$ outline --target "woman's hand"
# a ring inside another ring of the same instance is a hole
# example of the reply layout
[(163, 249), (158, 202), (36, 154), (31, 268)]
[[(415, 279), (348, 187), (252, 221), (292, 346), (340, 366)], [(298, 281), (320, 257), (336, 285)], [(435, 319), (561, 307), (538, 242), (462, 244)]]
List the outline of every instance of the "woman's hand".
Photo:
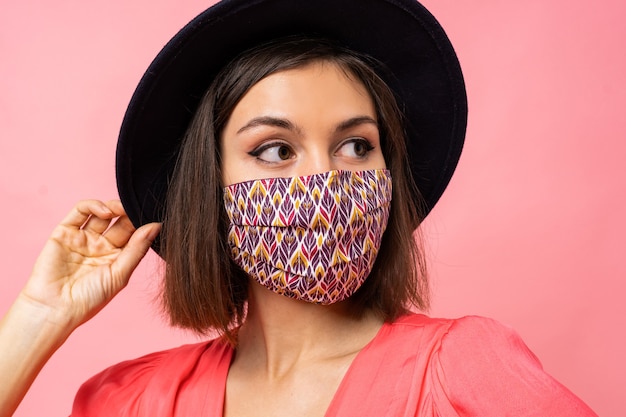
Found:
[(93, 200), (81, 201), (54, 230), (37, 260), (30, 279), (0, 323), (0, 417), (11, 416), (39, 372), (50, 357), (61, 345), (76, 327), (88, 320), (107, 304), (127, 283), (132, 272), (146, 253), (161, 228), (158, 223), (147, 224), (135, 230), (125, 213), (119, 201), (103, 202)]
[(71, 330), (91, 318), (115, 296), (127, 283), (132, 272), (146, 253), (160, 229), (160, 225), (156, 223), (146, 225), (136, 230), (125, 213), (119, 201), (104, 202), (93, 200), (86, 200), (78, 203), (66, 217), (54, 230), (37, 260), (30, 279), (20, 295), (23, 299), (49, 311), (48, 320), (61, 326), (68, 326)]

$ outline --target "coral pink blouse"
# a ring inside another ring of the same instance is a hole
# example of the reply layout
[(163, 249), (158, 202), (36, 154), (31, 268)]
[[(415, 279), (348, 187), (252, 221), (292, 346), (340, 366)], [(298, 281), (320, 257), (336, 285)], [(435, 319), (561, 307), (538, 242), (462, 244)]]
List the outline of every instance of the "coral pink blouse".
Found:
[[(493, 320), (477, 317), (467, 317), (455, 320), (430, 318), (420, 314), (410, 314), (392, 323), (385, 323), (373, 340), (357, 355), (343, 379), (326, 413), (327, 417), (437, 416), (441, 417), (464, 416), (569, 416), (597, 416), (592, 410), (567, 389), (544, 372), (540, 363), (515, 332)], [(147, 416), (151, 417), (194, 416), (222, 417), (226, 379), (233, 352), (229, 345), (218, 339), (152, 354), (116, 365), (93, 377), (80, 388), (73, 407), (72, 417), (123, 416)]]

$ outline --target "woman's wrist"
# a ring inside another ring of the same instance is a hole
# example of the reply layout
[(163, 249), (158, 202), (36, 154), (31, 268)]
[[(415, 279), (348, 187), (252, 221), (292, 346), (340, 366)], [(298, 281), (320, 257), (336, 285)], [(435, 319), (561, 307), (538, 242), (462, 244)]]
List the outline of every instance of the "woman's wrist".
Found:
[(35, 337), (44, 337), (51, 342), (58, 339), (61, 343), (79, 326), (73, 323), (72, 317), (69, 313), (41, 303), (31, 298), (22, 291), (15, 300), (10, 310), (14, 315), (13, 321), (29, 332), (28, 338)]
[(60, 347), (73, 331), (69, 321), (64, 322), (60, 315), (55, 313), (50, 307), (38, 304), (24, 295), (20, 294), (0, 322), (0, 374), (2, 378), (0, 382), (0, 417), (10, 416), (18, 406), (30, 386), (45, 364), (56, 350)]

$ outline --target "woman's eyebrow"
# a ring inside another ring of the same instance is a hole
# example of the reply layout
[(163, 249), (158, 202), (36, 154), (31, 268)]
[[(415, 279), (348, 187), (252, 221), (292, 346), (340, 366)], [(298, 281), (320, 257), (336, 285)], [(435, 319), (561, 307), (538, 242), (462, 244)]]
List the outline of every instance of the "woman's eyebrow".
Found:
[[(296, 133), (301, 133), (301, 129), (287, 119), (269, 116), (260, 116), (252, 119), (237, 131), (237, 135), (249, 129), (259, 126), (267, 126), (276, 127), (292, 131)], [(372, 124), (378, 128), (378, 122), (370, 116), (356, 116), (343, 121), (337, 125), (335, 132), (341, 132), (362, 124)]]
[(289, 120), (276, 117), (268, 116), (259, 116), (261, 117), (256, 117), (247, 122), (246, 124), (237, 131), (237, 134), (241, 133), (246, 130), (259, 126), (268, 126), (281, 128), (285, 129), (299, 133), (300, 129), (296, 126)]
[(340, 132), (362, 124), (372, 124), (378, 128), (378, 122), (370, 116), (358, 116), (346, 120), (340, 123), (335, 130), (336, 132)]

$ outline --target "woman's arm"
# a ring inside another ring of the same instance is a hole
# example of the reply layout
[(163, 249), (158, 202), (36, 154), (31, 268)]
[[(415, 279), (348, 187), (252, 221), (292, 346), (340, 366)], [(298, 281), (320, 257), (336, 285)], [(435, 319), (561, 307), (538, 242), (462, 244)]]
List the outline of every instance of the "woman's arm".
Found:
[(146, 253), (160, 229), (160, 225), (155, 223), (143, 226), (135, 231), (118, 200), (105, 203), (94, 200), (87, 200), (79, 203), (54, 230), (36, 262), (30, 279), (0, 323), (0, 417), (11, 416), (45, 363), (77, 327), (95, 315), (126, 285), (132, 272)]

